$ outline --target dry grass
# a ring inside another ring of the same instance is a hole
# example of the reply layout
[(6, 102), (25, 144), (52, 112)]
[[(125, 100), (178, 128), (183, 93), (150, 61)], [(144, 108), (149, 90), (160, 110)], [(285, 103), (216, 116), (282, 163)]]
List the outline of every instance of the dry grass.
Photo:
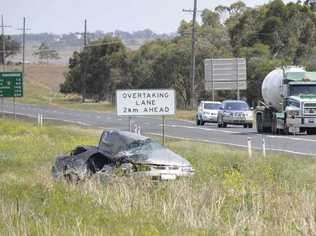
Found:
[(168, 140), (169, 147), (189, 160), (197, 171), (193, 178), (184, 178), (176, 181), (164, 182), (153, 182), (147, 179), (105, 178), (96, 178), (78, 185), (70, 185), (63, 183), (54, 183), (51, 177), (50, 170), (55, 156), (68, 151), (77, 144), (93, 144), (97, 142), (100, 131), (80, 129), (76, 127), (66, 127), (50, 126), (39, 129), (31, 124), (1, 120), (0, 129), (0, 235), (316, 235), (316, 160), (308, 158), (269, 154), (265, 159), (258, 153), (254, 153), (255, 159), (249, 160), (244, 150), (233, 150), (223, 146)]
[[(67, 65), (47, 64), (49, 65), (43, 64), (25, 64), (25, 77), (26, 75), (25, 81), (26, 81), (31, 84), (44, 89), (49, 90), (54, 93), (58, 92), (59, 88), (59, 84), (63, 83), (65, 78), (64, 79), (64, 74), (67, 70)], [(6, 66), (6, 70), (9, 71), (22, 71), (22, 67), (21, 65), (19, 66)]]

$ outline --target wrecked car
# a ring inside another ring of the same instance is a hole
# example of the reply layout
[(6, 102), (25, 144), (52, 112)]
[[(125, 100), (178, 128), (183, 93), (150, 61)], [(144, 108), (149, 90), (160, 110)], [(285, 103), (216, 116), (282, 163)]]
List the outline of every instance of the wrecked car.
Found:
[(108, 175), (116, 175), (119, 173), (125, 176), (138, 175), (149, 176), (154, 179), (165, 180), (170, 180), (182, 176), (191, 176), (195, 173), (191, 165), (187, 160), (173, 152), (167, 148), (147, 137), (138, 134), (125, 131), (107, 131), (102, 134), (98, 146), (77, 146), (69, 155), (57, 157), (55, 164), (52, 169), (54, 179), (66, 179), (67, 181), (76, 182), (86, 179), (96, 174), (100, 173)]

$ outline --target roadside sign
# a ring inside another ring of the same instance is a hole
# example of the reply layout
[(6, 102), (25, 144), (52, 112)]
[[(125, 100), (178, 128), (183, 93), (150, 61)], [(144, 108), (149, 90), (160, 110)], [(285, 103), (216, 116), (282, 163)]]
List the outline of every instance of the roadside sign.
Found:
[(171, 89), (151, 89), (147, 90), (116, 90), (116, 107), (118, 116), (142, 116), (151, 115), (149, 116), (158, 115), (162, 116), (169, 115), (174, 115), (176, 110), (175, 97), (175, 91)]
[(23, 80), (22, 73), (20, 72), (0, 72), (0, 97), (22, 97), (23, 95)]
[(246, 58), (223, 58), (221, 59), (205, 59), (204, 63), (205, 67), (205, 89), (208, 91), (213, 91), (213, 97), (215, 90), (236, 90), (239, 98), (239, 90), (243, 90), (247, 89), (247, 81), (246, 62)]

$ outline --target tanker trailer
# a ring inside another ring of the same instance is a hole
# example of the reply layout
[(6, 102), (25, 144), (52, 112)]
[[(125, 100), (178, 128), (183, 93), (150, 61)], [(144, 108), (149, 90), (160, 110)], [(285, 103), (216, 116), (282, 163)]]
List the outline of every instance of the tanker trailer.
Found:
[(264, 101), (259, 102), (262, 104), (256, 108), (256, 123), (258, 133), (267, 132), (271, 132), (274, 134), (282, 133), (286, 134), (291, 133), (293, 134), (306, 132), (308, 134), (316, 134), (316, 72), (308, 72), (302, 67), (290, 66), (288, 67), (278, 68), (270, 72), (265, 78), (262, 84), (262, 96)]

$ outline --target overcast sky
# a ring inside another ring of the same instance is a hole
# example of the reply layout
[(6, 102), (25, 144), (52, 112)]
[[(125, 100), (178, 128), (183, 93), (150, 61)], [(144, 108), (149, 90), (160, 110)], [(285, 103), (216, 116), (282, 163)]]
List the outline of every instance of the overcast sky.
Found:
[[(41, 32), (60, 33), (77, 32), (82, 31), (84, 18), (88, 20), (88, 31), (101, 30), (105, 32), (110, 32), (118, 29), (130, 32), (147, 28), (151, 29), (157, 33), (166, 33), (175, 32), (181, 20), (184, 19), (188, 20), (193, 17), (188, 13), (182, 12), (182, 9), (193, 8), (193, 0), (95, 0), (1, 0), (0, 9), (0, 14), (4, 14), (4, 24), (13, 26), (9, 29), (5, 30), (11, 34), (19, 33), (15, 29), (22, 26), (22, 19), (24, 15), (27, 19), (27, 26), (33, 29), (29, 32), (37, 33)], [(236, 1), (228, 0), (198, 0), (198, 8), (201, 9), (209, 8), (213, 9), (218, 5), (229, 5)], [(244, 2), (249, 6), (254, 6), (269, 2), (268, 0), (245, 0)]]

